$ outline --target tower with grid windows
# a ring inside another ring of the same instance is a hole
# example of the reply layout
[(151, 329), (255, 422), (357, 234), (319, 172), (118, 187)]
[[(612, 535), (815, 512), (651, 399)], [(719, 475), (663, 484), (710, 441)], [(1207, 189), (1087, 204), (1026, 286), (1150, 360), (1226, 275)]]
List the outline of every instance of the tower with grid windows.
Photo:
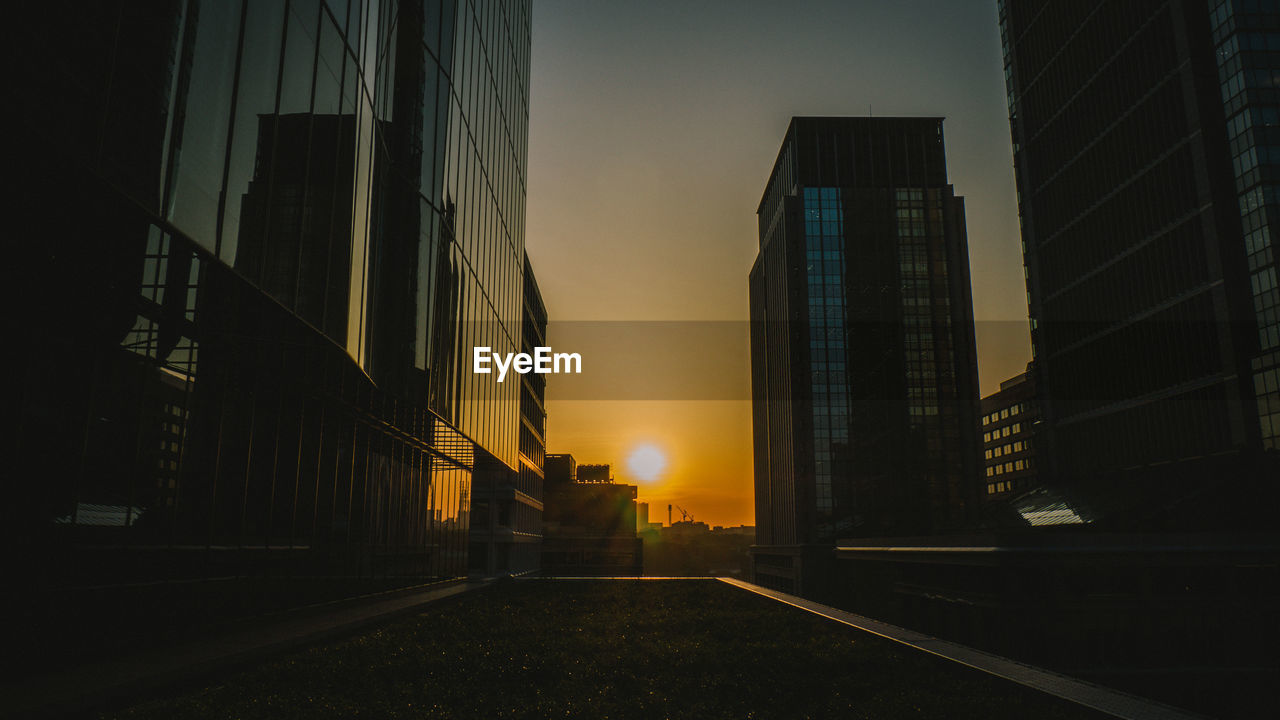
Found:
[(1260, 494), (1274, 496), (1280, 463), (1280, 299), (1271, 227), (1280, 215), (1280, 90), (1280, 3), (1239, 1), (1134, 3), (1121, 0), (1000, 1), (999, 11), (1025, 259), (1031, 330), (1044, 421), (1038, 444), (1042, 474), (1119, 529), (1240, 527), (1242, 523), (1271, 524), (1270, 517), (1243, 518), (1240, 512), (1267, 506)]
[(941, 118), (797, 118), (792, 120), (758, 210), (760, 251), (750, 275), (752, 381), (757, 548), (754, 562), (757, 581), (802, 592), (820, 582), (819, 557), (838, 540), (857, 537), (921, 534), (965, 526), (975, 507), (978, 485), (976, 360), (963, 201), (947, 182)]

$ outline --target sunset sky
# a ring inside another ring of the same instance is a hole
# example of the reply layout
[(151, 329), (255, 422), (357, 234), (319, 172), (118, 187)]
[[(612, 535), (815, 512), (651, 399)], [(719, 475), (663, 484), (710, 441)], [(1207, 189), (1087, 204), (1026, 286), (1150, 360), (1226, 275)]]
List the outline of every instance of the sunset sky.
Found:
[[(555, 349), (582, 353), (584, 377), (552, 376), (548, 388), (548, 452), (572, 452), (579, 462), (612, 463), (617, 480), (639, 484), (639, 500), (650, 502), (653, 519), (665, 522), (668, 502), (713, 525), (753, 524), (747, 276), (759, 246), (755, 212), (790, 118), (795, 115), (944, 116), (950, 180), (966, 201), (982, 392), (988, 394), (1029, 360), (1019, 234), (995, 0), (792, 2), (599, 1), (543, 0), (534, 4), (527, 235), (527, 246), (550, 316), (549, 342)], [(654, 474), (654, 447), (666, 458)], [(641, 448), (635, 469), (626, 460)]]

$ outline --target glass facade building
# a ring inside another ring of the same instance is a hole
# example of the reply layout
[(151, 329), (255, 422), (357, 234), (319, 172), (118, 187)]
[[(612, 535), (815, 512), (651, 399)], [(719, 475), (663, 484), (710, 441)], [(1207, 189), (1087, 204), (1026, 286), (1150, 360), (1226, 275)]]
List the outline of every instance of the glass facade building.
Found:
[(1130, 2), (1123, 0), (1000, 0), (999, 9), (1025, 257), (1030, 322), (1044, 426), (1037, 438), (1042, 477), (1072, 488), (1078, 501), (1124, 528), (1151, 524), (1188, 527), (1240, 514), (1233, 501), (1251, 482), (1272, 489), (1276, 475), (1277, 348), (1275, 268), (1269, 221), (1275, 210), (1269, 143), (1276, 117), (1274, 81), (1280, 69), (1271, 48), (1280, 15), (1272, 2)]
[[(977, 395), (975, 349), (963, 202), (947, 183), (941, 119), (931, 118), (793, 118), (759, 209), (760, 252), (750, 276), (752, 378), (757, 545), (774, 547), (833, 546), (835, 539), (861, 536), (920, 533), (962, 526), (973, 512), (978, 493)], [(773, 558), (774, 566), (789, 566), (794, 577), (797, 558)], [(762, 555), (757, 555), (757, 578), (762, 580)]]
[(1210, 5), (1210, 23), (1227, 129), (1228, 143), (1239, 206), (1253, 312), (1256, 322), (1258, 351), (1250, 361), (1249, 375), (1252, 382), (1262, 448), (1280, 452), (1280, 287), (1271, 227), (1280, 223), (1280, 88), (1280, 2), (1262, 1), (1219, 0)]
[(14, 166), (24, 180), (6, 287), (14, 307), (37, 306), (15, 322), (24, 347), (6, 381), (18, 422), (6, 440), (10, 489), (6, 550), (19, 573), (54, 585), (113, 584), (164, 579), (254, 575), (366, 579), (455, 577), (465, 573), (473, 470), (480, 464), (518, 473), (519, 386), (479, 382), (465, 369), (473, 344), (513, 353), (521, 343), (531, 4), (490, 0), (170, 0), (156, 3), (104, 2), (67, 9), (26, 2), (17, 18), (22, 147)]

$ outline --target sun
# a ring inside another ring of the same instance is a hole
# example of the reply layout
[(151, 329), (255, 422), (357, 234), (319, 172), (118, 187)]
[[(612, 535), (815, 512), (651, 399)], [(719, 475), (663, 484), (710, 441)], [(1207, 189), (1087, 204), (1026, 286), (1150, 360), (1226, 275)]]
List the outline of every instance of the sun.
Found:
[(627, 467), (636, 478), (648, 482), (656, 480), (667, 466), (667, 458), (661, 449), (654, 445), (646, 443), (638, 446), (633, 450), (627, 459)]

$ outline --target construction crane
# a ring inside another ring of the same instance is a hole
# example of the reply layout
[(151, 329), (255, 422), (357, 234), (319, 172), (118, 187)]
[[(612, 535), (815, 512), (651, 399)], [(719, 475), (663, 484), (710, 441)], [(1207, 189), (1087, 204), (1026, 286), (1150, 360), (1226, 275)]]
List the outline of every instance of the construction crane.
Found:
[(693, 518), (692, 514), (688, 512), (680, 506), (676, 505), (676, 509), (680, 511), (682, 515), (682, 521), (693, 522)]

